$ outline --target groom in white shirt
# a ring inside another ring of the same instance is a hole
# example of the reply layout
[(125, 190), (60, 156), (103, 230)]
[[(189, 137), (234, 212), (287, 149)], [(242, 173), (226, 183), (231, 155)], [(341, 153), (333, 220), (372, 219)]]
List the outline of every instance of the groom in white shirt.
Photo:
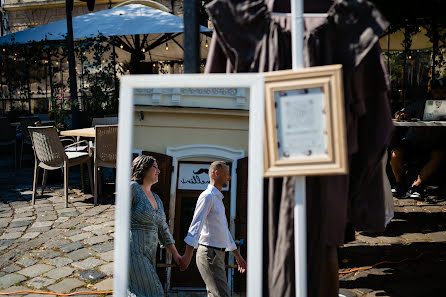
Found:
[(186, 250), (182, 260), (181, 270), (184, 271), (189, 265), (193, 256), (193, 249), (197, 248), (196, 260), (197, 266), (206, 285), (208, 296), (213, 297), (229, 297), (230, 293), (225, 270), (225, 251), (232, 251), (238, 265), (238, 271), (243, 274), (246, 270), (246, 263), (237, 249), (228, 227), (223, 200), (224, 196), (221, 192), (222, 188), (226, 187), (231, 178), (228, 168), (224, 161), (216, 161), (211, 164), (209, 170), (210, 184), (206, 190), (202, 192), (198, 199), (192, 221), (186, 239)]

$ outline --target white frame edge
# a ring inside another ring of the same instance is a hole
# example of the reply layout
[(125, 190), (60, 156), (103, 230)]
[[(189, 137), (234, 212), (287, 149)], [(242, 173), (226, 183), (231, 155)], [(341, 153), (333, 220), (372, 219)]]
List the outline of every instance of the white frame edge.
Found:
[(247, 241), (247, 261), (248, 265), (247, 274), (247, 297), (262, 297), (263, 259), (263, 142), (264, 133), (263, 129), (264, 123), (264, 79), (262, 74), (184, 74), (182, 75), (142, 75), (122, 76), (121, 81), (119, 107), (118, 147), (117, 170), (117, 192), (115, 220), (114, 283), (113, 296), (118, 297), (127, 295), (128, 276), (130, 207), (130, 185), (133, 136), (134, 89), (139, 88), (199, 88), (208, 87), (221, 88), (225, 87), (250, 88), (249, 119), (249, 154), (250, 160), (248, 170), (248, 221), (247, 234), (249, 241)]

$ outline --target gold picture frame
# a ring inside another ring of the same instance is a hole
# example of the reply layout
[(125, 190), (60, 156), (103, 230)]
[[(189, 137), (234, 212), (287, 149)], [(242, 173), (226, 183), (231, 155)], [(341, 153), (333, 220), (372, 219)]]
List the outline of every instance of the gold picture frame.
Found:
[(342, 64), (307, 68), (297, 71), (288, 70), (265, 73), (265, 90), (264, 177), (327, 175), (347, 174), (348, 170), (346, 139), (342, 74)]

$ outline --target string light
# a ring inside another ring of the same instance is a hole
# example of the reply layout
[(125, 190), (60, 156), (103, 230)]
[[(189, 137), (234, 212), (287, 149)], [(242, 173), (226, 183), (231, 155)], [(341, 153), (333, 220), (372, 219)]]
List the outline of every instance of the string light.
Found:
[(3, 52), (5, 52), (5, 48), (3, 48)]
[(205, 46), (207, 49), (209, 45), (208, 46), (207, 37), (206, 39)]
[(86, 52), (83, 52), (84, 57), (86, 54)]
[(412, 59), (412, 57), (410, 54), (408, 58), (410, 59), (408, 60)]
[(58, 63), (60, 62), (56, 62), (56, 65), (60, 64)]
[(143, 53), (146, 51), (144, 47), (142, 50)]
[(157, 64), (153, 63), (153, 67), (156, 67), (156, 65)]
[(43, 61), (45, 62), (46, 65), (48, 62), (48, 60)]
[(122, 49), (125, 47), (121, 44), (120, 47)]
[(169, 49), (167, 41), (166, 44), (165, 50), (168, 51)]
[(68, 64), (69, 64), (69, 61), (65, 62)]

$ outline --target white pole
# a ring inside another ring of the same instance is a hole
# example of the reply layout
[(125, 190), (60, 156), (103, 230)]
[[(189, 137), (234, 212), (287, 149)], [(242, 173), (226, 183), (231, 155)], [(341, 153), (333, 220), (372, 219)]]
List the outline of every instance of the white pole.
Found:
[(303, 18), (303, 0), (291, 0), (291, 7), (292, 25), (291, 29), (292, 35), (292, 69), (297, 70), (304, 67), (303, 58), (304, 40), (303, 35), (304, 37)]
[[(306, 191), (305, 176), (296, 176), (294, 211), (294, 236), (295, 258), (295, 289), (297, 297), (307, 297), (306, 268), (306, 213)], [(303, 56), (304, 44), (303, 11), (303, 0), (291, 0), (292, 30), (292, 69), (297, 70), (304, 67), (304, 60)]]
[(306, 183), (305, 176), (297, 176), (296, 179), (295, 189), (294, 220), (294, 235), (295, 257), (295, 275), (296, 297), (307, 297), (307, 287), (306, 276), (307, 272), (306, 257), (306, 246), (307, 242), (306, 237)]

